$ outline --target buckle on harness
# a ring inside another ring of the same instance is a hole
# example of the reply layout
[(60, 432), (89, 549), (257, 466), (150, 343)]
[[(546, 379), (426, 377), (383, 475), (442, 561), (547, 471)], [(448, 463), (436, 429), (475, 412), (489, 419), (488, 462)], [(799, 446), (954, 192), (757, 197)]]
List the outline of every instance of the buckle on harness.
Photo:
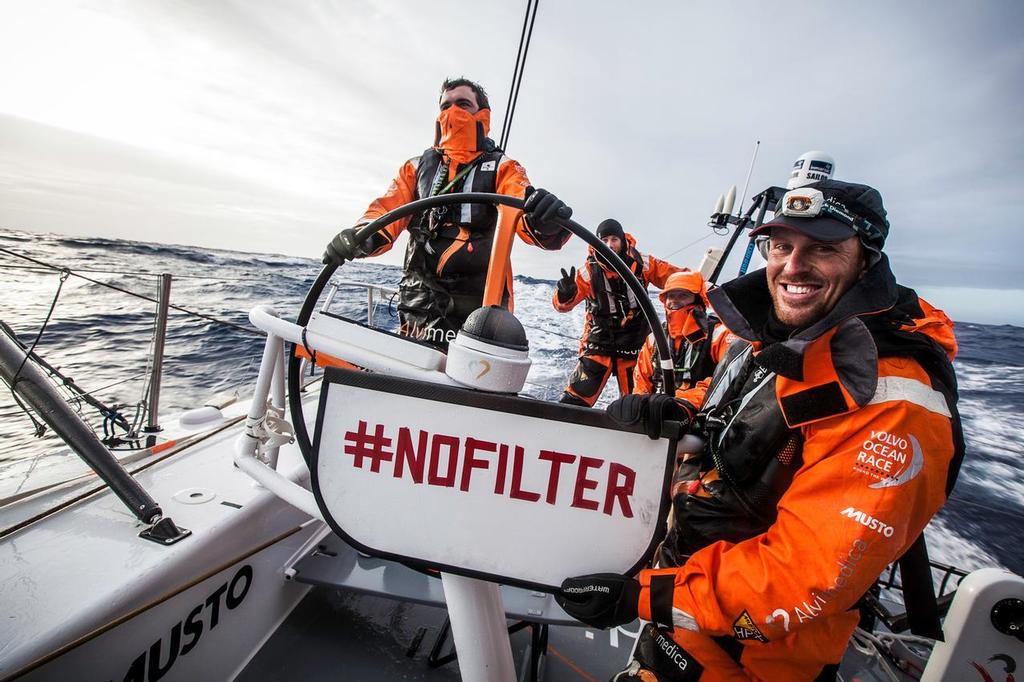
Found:
[(709, 441), (717, 437), (725, 428), (731, 416), (731, 410), (726, 409), (721, 414), (711, 411), (698, 413), (691, 422), (692, 426), (691, 430), (697, 433)]

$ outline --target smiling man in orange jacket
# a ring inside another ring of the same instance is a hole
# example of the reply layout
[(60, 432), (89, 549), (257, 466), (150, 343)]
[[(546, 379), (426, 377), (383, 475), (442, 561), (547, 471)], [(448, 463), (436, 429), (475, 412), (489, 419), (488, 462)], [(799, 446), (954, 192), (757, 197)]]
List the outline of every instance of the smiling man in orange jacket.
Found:
[[(671, 526), (652, 567), (635, 578), (605, 573), (566, 579), (558, 602), (571, 614), (596, 627), (608, 627), (641, 618), (647, 621), (629, 668), (616, 680), (832, 680), (858, 620), (857, 603), (886, 566), (919, 547), (923, 529), (950, 493), (963, 455), (963, 438), (956, 406), (956, 381), (951, 362), (957, 347), (948, 317), (896, 282), (882, 249), (890, 227), (878, 192), (868, 186), (829, 180), (786, 192), (772, 221), (754, 231), (768, 266), (709, 292), (710, 301), (726, 326), (748, 343), (734, 343), (715, 371), (693, 430), (709, 440), (705, 450), (678, 468), (673, 481)], [(659, 433), (658, 418), (687, 416), (670, 395), (628, 396), (609, 406), (609, 413), (623, 423), (640, 422)]]
[[(490, 109), (486, 92), (477, 83), (461, 78), (446, 80), (442, 85), (433, 146), (403, 164), (385, 195), (374, 200), (354, 227), (341, 231), (328, 246), (323, 261), (339, 265), (351, 259), (379, 255), (389, 250), (403, 230), (409, 232), (398, 306), (401, 333), (445, 349), (470, 314), (482, 305), (490, 258), (498, 220), (514, 221), (516, 233), (525, 242), (546, 249), (559, 249), (571, 235), (552, 220), (556, 217), (569, 218), (572, 210), (543, 189), (534, 191), (521, 164), (507, 157), (489, 137)], [(456, 192), (496, 193), (526, 199), (524, 212), (482, 203), (453, 205), (432, 209), (394, 222), (361, 245), (354, 244), (355, 231), (388, 212), (418, 199)], [(505, 308), (512, 309), (512, 269), (508, 269), (500, 301)]]

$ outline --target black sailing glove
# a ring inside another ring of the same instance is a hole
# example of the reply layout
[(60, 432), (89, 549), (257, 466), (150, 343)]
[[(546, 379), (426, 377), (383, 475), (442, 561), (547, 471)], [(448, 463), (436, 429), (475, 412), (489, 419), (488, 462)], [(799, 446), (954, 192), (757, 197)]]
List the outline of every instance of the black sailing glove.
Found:
[(340, 266), (345, 262), (358, 257), (362, 257), (366, 255), (355, 241), (356, 228), (348, 228), (339, 232), (328, 245), (324, 253), (322, 261), (325, 264), (332, 264)]
[(663, 393), (653, 394), (632, 394), (620, 397), (611, 403), (606, 410), (609, 416), (618, 423), (629, 426), (639, 424), (644, 427), (649, 438), (654, 439), (661, 437), (664, 424), (668, 421), (680, 422), (680, 433), (689, 424), (692, 414), (687, 404)]
[(543, 189), (535, 189), (530, 185), (525, 192), (524, 213), (531, 229), (541, 238), (551, 237), (564, 228), (554, 220), (557, 218), (569, 219), (573, 210), (553, 194)]
[(562, 582), (560, 593), (555, 595), (555, 600), (567, 613), (585, 624), (598, 628), (606, 628), (629, 623), (638, 618), (638, 605), (641, 589), (640, 583), (633, 578), (613, 573), (604, 573), (568, 578)]
[(576, 273), (574, 265), (568, 272), (563, 268), (561, 270), (562, 277), (557, 283), (557, 295), (559, 303), (566, 303), (574, 298), (577, 293), (577, 286), (575, 281)]

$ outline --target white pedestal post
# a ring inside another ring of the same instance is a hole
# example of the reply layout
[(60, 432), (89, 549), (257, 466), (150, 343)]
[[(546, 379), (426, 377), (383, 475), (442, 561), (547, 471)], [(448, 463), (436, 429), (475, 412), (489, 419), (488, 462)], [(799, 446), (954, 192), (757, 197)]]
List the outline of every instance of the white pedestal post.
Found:
[(442, 572), (441, 577), (460, 671), (464, 682), (515, 682), (516, 677), (504, 609), (498, 584)]

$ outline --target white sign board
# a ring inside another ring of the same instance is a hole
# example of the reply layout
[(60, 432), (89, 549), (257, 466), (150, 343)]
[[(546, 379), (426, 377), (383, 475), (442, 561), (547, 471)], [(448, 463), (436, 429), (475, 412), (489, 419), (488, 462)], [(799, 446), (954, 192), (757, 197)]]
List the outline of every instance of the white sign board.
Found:
[(652, 552), (667, 494), (670, 461), (668, 441), (619, 429), (600, 411), (508, 396), (495, 395), (361, 372), (330, 370), (321, 396), (312, 464), (314, 494), (332, 528), (351, 544), (371, 554), (509, 584), (554, 589), (565, 577), (598, 572), (633, 573)]

